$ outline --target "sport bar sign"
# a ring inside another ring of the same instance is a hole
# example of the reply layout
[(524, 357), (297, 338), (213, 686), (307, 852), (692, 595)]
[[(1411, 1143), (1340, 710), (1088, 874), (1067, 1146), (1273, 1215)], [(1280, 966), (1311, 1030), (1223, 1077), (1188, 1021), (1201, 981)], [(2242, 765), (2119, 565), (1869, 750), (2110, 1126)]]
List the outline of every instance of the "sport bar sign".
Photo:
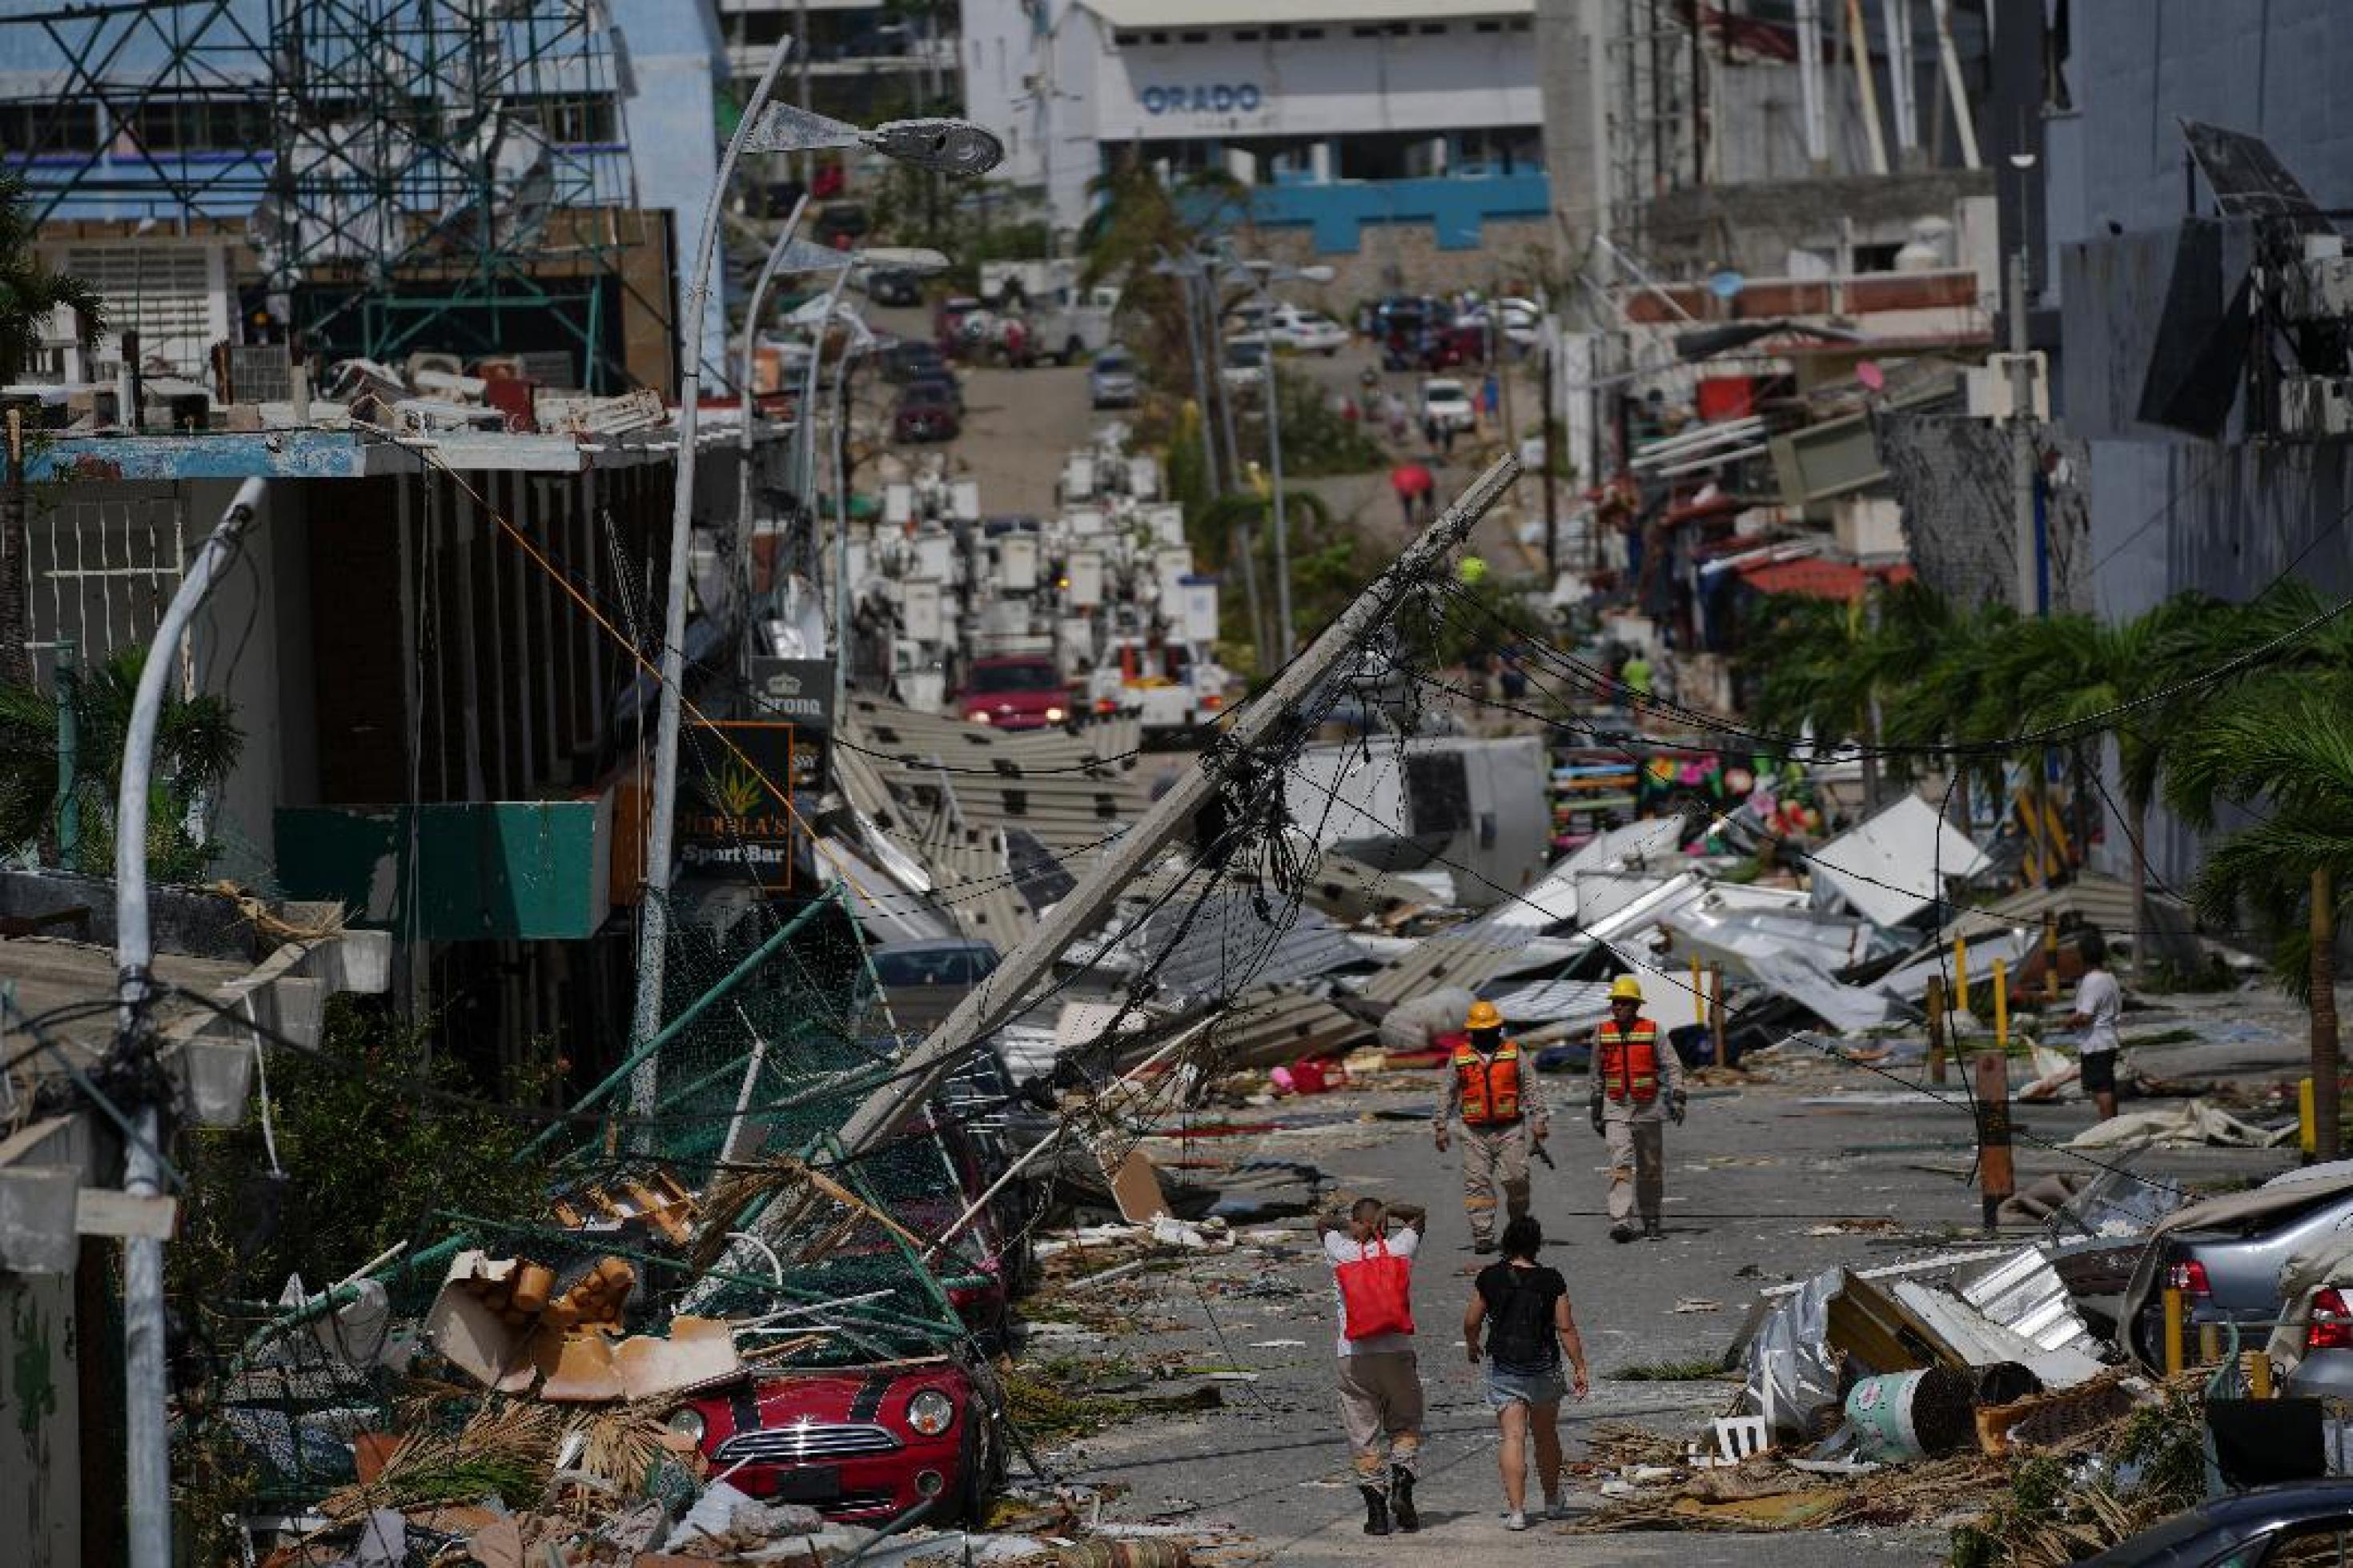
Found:
[(746, 883), (771, 893), (792, 889), (797, 825), (786, 792), (815, 787), (801, 777), (807, 759), (819, 754), (806, 745), (796, 724), (774, 721), (720, 721), (691, 723), (685, 738), (678, 836), (681, 865), (688, 875)]

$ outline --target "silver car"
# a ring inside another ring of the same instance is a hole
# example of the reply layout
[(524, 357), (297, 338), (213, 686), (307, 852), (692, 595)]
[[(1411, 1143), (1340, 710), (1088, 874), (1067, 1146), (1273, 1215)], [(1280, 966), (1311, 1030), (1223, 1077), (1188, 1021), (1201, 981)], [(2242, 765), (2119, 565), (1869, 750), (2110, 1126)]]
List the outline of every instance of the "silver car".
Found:
[(1124, 349), (1111, 349), (1097, 356), (1090, 370), (1089, 379), (1092, 405), (1096, 408), (1134, 406), (1140, 398), (1140, 381), (1136, 363)]
[[(2264, 1190), (2288, 1195), (2300, 1184), (2315, 1188), (2311, 1199), (2224, 1227), (2182, 1229), (2164, 1236), (2151, 1289), (2134, 1323), (2135, 1349), (2147, 1365), (2162, 1366), (2164, 1352), (2163, 1289), (2175, 1288), (2184, 1292), (2186, 1330), (2193, 1343), (2201, 1325), (2237, 1323), (2242, 1349), (2259, 1348), (2287, 1308), (2278, 1293), (2282, 1267), (2293, 1255), (2316, 1249), (2353, 1232), (2353, 1189), (2344, 1185), (2345, 1166), (2328, 1165), (2291, 1172), (2267, 1184)], [(2353, 1393), (2353, 1363), (2334, 1372)], [(2353, 1355), (2335, 1356), (2330, 1358), (2353, 1363)], [(2314, 1367), (2314, 1377), (2328, 1369)]]

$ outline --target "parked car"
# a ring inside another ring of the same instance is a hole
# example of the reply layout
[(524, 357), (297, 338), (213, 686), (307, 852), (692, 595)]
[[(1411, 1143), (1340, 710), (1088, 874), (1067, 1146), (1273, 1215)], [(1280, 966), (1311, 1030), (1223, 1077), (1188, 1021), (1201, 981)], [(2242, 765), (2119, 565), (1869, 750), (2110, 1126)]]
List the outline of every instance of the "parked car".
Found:
[(1094, 409), (1134, 406), (1140, 398), (1140, 379), (1135, 360), (1123, 349), (1113, 348), (1104, 352), (1095, 358), (1089, 374), (1091, 404)]
[[(2290, 1172), (2265, 1184), (2260, 1193), (2278, 1195), (2281, 1205), (2234, 1222), (2209, 1226), (2190, 1226), (2169, 1231), (2152, 1245), (2160, 1250), (2141, 1266), (2150, 1271), (2149, 1288), (2133, 1320), (2134, 1350), (2147, 1365), (2163, 1365), (2163, 1289), (2169, 1288), (2184, 1292), (2186, 1329), (2193, 1337), (2201, 1324), (2237, 1321), (2249, 1340), (2259, 1342), (2285, 1308), (2277, 1291), (2281, 1267), (2295, 1253), (2323, 1246), (2353, 1227), (2353, 1187), (2346, 1184), (2348, 1165), (2342, 1163)], [(2311, 1188), (2309, 1199), (2298, 1201), (2298, 1187)], [(2327, 1369), (2316, 1367), (2311, 1376), (2319, 1378)]]
[(881, 268), (874, 271), (866, 278), (866, 292), (875, 304), (897, 307), (911, 307), (920, 305), (922, 298), (921, 279), (916, 273), (898, 268)]
[(910, 340), (894, 343), (883, 351), (881, 357), (882, 375), (890, 382), (902, 384), (952, 374), (947, 362), (935, 343), (920, 340)]
[(818, 243), (839, 249), (848, 249), (871, 230), (871, 220), (865, 208), (856, 204), (833, 204), (820, 210), (812, 225), (811, 237)]
[(892, 417), (893, 440), (904, 443), (954, 440), (960, 433), (961, 426), (955, 405), (938, 382), (912, 383), (902, 393)]
[(965, 688), (957, 700), (957, 711), (967, 721), (1009, 730), (1040, 729), (1067, 722), (1072, 700), (1061, 673), (1050, 658), (1038, 656), (1004, 656), (978, 658), (972, 663)]
[(836, 1521), (877, 1522), (896, 1517), (935, 1497), (946, 1499), (953, 1514), (977, 1521), (1003, 1475), (1002, 1449), (980, 1392), (964, 1369), (943, 1358), (766, 1377), (692, 1398), (670, 1414), (669, 1427), (698, 1443), (716, 1471), (727, 1471), (731, 1483), (754, 1497), (807, 1505)]
[(882, 944), (872, 949), (868, 954), (901, 1032), (921, 1037), (948, 1016), (974, 984), (996, 969), (1000, 959), (995, 945), (984, 941), (944, 939)]
[(2262, 1487), (2211, 1500), (2167, 1519), (2084, 1563), (2081, 1568), (2281, 1568), (2287, 1563), (2340, 1563), (2353, 1552), (2353, 1480), (2333, 1479)]
[(1338, 321), (1318, 312), (1293, 309), (1278, 312), (1271, 327), (1277, 344), (1295, 351), (1332, 356), (1349, 342), (1351, 334)]
[(1461, 382), (1444, 378), (1429, 378), (1420, 383), (1418, 396), (1417, 419), (1426, 426), (1435, 425), (1438, 428), (1465, 431), (1475, 427), (1476, 415), (1467, 389)]
[(1237, 390), (1250, 390), (1263, 385), (1269, 351), (1265, 338), (1253, 336), (1230, 339), (1226, 342), (1219, 374), (1226, 386)]
[(912, 376), (904, 384), (902, 398), (913, 396), (943, 402), (952, 408), (960, 421), (965, 412), (961, 384), (944, 364)]

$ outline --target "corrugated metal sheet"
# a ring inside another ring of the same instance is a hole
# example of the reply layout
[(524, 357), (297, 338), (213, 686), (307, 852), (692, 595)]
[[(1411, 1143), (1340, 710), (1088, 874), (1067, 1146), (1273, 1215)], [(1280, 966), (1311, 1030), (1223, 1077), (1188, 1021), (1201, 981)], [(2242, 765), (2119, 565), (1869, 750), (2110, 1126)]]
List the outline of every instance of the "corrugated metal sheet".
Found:
[[(2130, 886), (2097, 873), (2084, 873), (2060, 888), (2030, 887), (1989, 905), (1962, 911), (1938, 935), (1947, 943), (1958, 932), (1974, 943), (1992, 934), (2024, 928), (2038, 931), (2044, 912), (2078, 915), (2101, 931), (2126, 941), (2134, 940), (2136, 922)], [(2151, 890), (2146, 903), (2151, 931), (2145, 938), (2153, 952), (2185, 968), (2194, 968), (2201, 957), (2190, 911), (2180, 901)]]
[(1328, 1002), (1294, 992), (1273, 992), (1261, 1001), (1238, 1007), (1214, 1024), (1210, 1035), (1215, 1059), (1232, 1067), (1271, 1067), (1303, 1058), (1347, 1051), (1374, 1039), (1377, 1031)]
[(1552, 867), (1543, 879), (1523, 894), (1498, 906), (1491, 918), (1503, 926), (1541, 929), (1574, 919), (1579, 914), (1579, 880), (1589, 874), (1624, 871), (1674, 863), (1684, 826), (1679, 816), (1644, 820), (1602, 832)]
[(1826, 884), (1862, 916), (1884, 926), (1899, 926), (1944, 896), (1938, 880), (1965, 878), (1984, 868), (1986, 858), (1974, 843), (1943, 819), (1933, 805), (1916, 795), (1906, 795), (1851, 831), (1832, 839), (1809, 858), (1819, 887)]
[(1538, 983), (1502, 992), (1490, 997), (1507, 1022), (1517, 1025), (1560, 1024), (1572, 1032), (1598, 1025), (1609, 1016), (1609, 982), (1566, 980)]
[(1364, 961), (1361, 953), (1336, 926), (1312, 909), (1301, 908), (1285, 917), (1282, 904), (1270, 904), (1274, 923), (1262, 920), (1256, 900), (1240, 891), (1214, 890), (1203, 895), (1196, 910), (1189, 898), (1176, 897), (1142, 918), (1115, 918), (1109, 931), (1070, 949), (1066, 962), (1131, 976), (1148, 969), (1157, 988), (1154, 1000), (1160, 1005), (1185, 1007), (1254, 987), (1287, 985)]

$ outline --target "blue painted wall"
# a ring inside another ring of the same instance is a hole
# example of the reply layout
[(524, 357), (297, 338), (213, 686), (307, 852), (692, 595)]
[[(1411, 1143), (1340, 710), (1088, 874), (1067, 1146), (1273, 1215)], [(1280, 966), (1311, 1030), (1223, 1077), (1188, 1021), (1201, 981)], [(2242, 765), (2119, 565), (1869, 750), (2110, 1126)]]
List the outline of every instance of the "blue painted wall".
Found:
[(1439, 249), (1470, 251), (1482, 246), (1485, 221), (1542, 217), (1549, 212), (1549, 183), (1546, 174), (1531, 174), (1387, 181), (1293, 182), (1251, 187), (1250, 221), (1261, 226), (1304, 226), (1311, 229), (1318, 254), (1350, 255), (1362, 250), (1366, 226), (1388, 224), (1428, 226), (1434, 230)]

